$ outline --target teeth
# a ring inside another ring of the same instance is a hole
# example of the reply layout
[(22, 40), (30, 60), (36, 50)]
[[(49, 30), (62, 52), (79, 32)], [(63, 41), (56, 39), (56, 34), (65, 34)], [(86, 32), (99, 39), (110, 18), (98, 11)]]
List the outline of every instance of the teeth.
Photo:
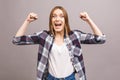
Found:
[(55, 24), (55, 26), (61, 26), (61, 24)]

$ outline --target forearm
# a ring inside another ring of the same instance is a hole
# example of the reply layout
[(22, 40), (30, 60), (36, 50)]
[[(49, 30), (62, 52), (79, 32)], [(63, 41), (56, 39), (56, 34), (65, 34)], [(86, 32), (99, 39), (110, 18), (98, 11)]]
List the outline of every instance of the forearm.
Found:
[(95, 35), (102, 36), (103, 34), (102, 33), (95, 23), (89, 18), (87, 21), (87, 22), (90, 26), (92, 30)]
[(99, 28), (97, 26), (92, 20), (87, 13), (88, 12), (84, 12), (80, 13), (80, 18), (85, 21), (89, 24), (92, 30), (95, 35), (102, 36), (103, 35)]
[(30, 13), (22, 25), (17, 32), (15, 36), (16, 37), (23, 36), (24, 35), (29, 24), (34, 21), (37, 20), (38, 17), (37, 14), (33, 13)]
[(23, 36), (24, 35), (29, 24), (29, 23), (26, 19), (24, 22), (17, 32), (15, 36), (16, 37)]

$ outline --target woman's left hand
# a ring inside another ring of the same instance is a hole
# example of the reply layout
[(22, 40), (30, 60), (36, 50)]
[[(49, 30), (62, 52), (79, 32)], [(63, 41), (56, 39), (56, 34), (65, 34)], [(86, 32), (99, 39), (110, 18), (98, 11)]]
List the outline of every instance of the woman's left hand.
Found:
[(86, 13), (88, 12), (81, 12), (80, 14), (80, 18), (85, 21), (88, 21), (90, 18), (88, 14)]

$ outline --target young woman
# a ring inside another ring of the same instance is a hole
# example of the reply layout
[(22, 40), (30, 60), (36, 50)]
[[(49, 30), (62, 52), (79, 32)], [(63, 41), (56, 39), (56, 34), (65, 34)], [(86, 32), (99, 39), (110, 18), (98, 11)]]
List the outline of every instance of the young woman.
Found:
[(37, 67), (38, 65), (37, 72), (37, 80), (76, 80), (75, 78), (75, 74), (79, 75), (78, 76), (78, 80), (86, 80), (85, 69), (82, 53), (81, 44), (101, 44), (105, 42), (105, 36), (99, 29), (91, 19), (86, 12), (84, 12), (80, 13), (80, 18), (89, 24), (93, 32), (93, 34), (89, 33), (84, 33), (78, 30), (71, 30), (69, 25), (68, 16), (66, 11), (63, 7), (59, 6), (57, 6), (53, 8), (50, 14), (49, 21), (49, 31), (44, 30), (39, 32), (32, 35), (25, 35), (26, 29), (27, 29), (29, 24), (34, 21), (38, 19), (38, 18), (37, 14), (33, 13), (30, 13), (25, 21), (18, 31), (13, 39), (13, 43), (19, 45), (40, 44), (39, 45), (38, 58), (38, 62)]

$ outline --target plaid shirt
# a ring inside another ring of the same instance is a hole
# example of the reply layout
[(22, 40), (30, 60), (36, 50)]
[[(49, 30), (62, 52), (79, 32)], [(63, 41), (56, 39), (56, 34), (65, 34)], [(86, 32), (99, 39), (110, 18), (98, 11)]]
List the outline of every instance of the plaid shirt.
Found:
[[(89, 33), (84, 33), (78, 30), (74, 30), (69, 33), (69, 37), (65, 37), (64, 40), (69, 51), (70, 57), (71, 55), (71, 60), (76, 73), (77, 74), (79, 78), (78, 80), (86, 80), (85, 69), (82, 53), (81, 44), (101, 44), (105, 42), (105, 35), (101, 36), (94, 35)], [(43, 31), (36, 33), (32, 35), (16, 37), (13, 38), (13, 43), (19, 45), (24, 45), (39, 44), (38, 58), (37, 71), (37, 80), (46, 80), (46, 78), (48, 71), (48, 64), (49, 54), (52, 47), (52, 45), (54, 41), (54, 37), (51, 35), (50, 35), (48, 31)]]

